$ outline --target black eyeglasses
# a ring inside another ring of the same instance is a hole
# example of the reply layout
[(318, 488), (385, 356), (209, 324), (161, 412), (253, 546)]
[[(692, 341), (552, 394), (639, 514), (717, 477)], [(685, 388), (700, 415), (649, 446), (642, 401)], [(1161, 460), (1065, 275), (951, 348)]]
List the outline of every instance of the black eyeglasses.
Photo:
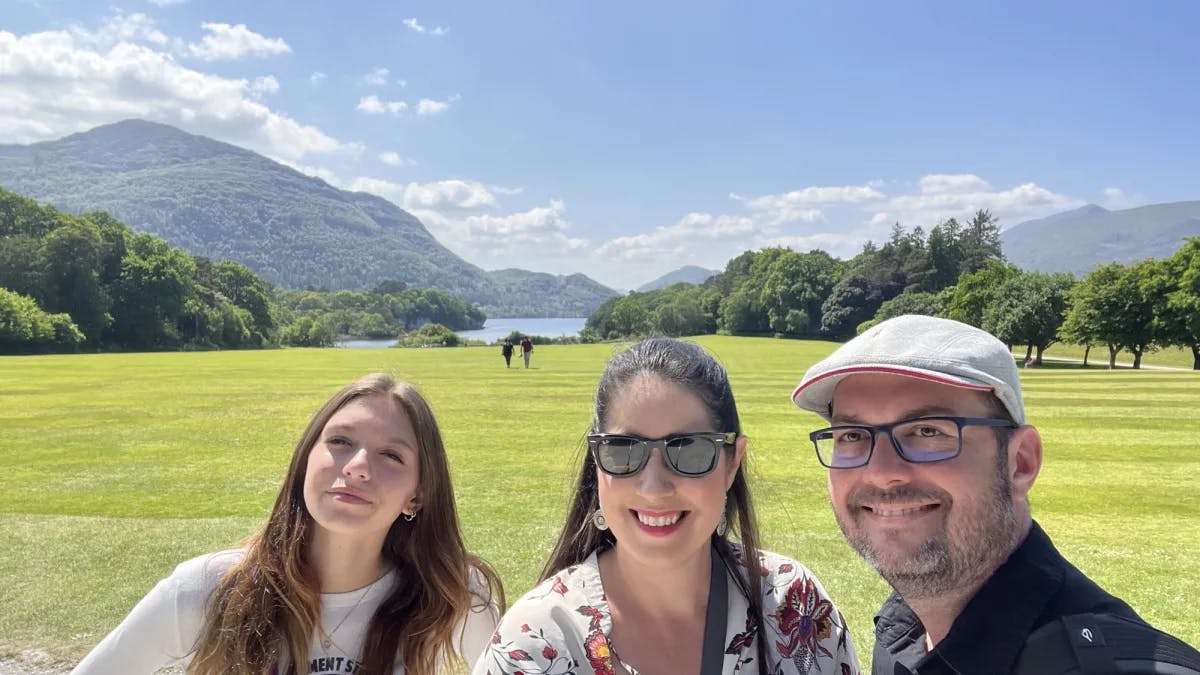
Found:
[(587, 435), (588, 448), (599, 468), (606, 474), (616, 477), (626, 477), (638, 474), (647, 464), (653, 448), (659, 448), (668, 466), (677, 474), (687, 477), (699, 477), (709, 474), (716, 468), (720, 451), (727, 445), (734, 445), (738, 433), (693, 432), (676, 434), (660, 439), (647, 439), (637, 436), (618, 434), (592, 433)]
[(890, 425), (839, 425), (813, 431), (809, 434), (821, 465), (833, 469), (848, 469), (862, 467), (868, 463), (873, 452), (876, 434), (886, 432), (897, 454), (904, 460), (913, 463), (930, 463), (948, 460), (958, 456), (962, 450), (962, 429), (967, 426), (981, 426), (1017, 428), (1019, 424), (1007, 419), (942, 416), (934, 416), (901, 421)]

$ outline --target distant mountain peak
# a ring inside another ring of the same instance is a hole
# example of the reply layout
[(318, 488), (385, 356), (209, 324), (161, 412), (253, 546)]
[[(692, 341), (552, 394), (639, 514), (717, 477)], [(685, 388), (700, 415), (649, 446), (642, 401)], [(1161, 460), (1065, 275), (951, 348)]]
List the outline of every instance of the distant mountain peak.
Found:
[(663, 288), (678, 283), (685, 283), (700, 284), (709, 278), (721, 272), (717, 270), (712, 270), (693, 265), (685, 265), (637, 288), (637, 292), (646, 292)]

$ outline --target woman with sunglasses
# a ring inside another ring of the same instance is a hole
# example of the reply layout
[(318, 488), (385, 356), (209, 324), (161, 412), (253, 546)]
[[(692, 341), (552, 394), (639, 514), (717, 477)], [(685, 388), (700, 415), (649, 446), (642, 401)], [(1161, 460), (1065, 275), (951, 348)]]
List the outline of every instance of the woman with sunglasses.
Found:
[(746, 438), (741, 434), (738, 414), (725, 370), (698, 345), (670, 339), (647, 339), (613, 358), (602, 375), (596, 395), (594, 422), (564, 528), (542, 574), (542, 582), (513, 605), (475, 667), (475, 675), (593, 673), (598, 674), (825, 673), (858, 673), (859, 665), (844, 620), (811, 573), (796, 561), (758, 549), (759, 536), (745, 474)]
[(465, 660), (468, 668), (486, 646), (504, 602), (500, 582), (488, 564), (464, 550), (444, 448), (435, 418), (424, 398), (410, 385), (377, 373), (364, 377), (339, 391), (314, 415), (295, 448), (286, 477), (265, 526), (237, 549), (206, 555), (180, 564), (172, 575), (160, 582), (74, 670), (73, 675), (150, 674), (165, 666), (180, 665), (197, 674), (280, 675), (335, 673), (431, 675)]

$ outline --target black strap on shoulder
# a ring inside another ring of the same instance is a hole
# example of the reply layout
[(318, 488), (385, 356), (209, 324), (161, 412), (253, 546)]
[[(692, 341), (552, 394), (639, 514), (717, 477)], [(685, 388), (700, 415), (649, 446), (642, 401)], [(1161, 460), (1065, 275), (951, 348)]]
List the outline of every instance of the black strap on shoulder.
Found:
[(728, 605), (727, 584), (727, 569), (715, 546), (710, 549), (712, 558), (710, 577), (710, 585), (707, 604), (702, 654), (701, 675), (718, 675), (722, 674), (725, 648), (724, 642), (726, 637)]
[(1082, 673), (1089, 675), (1117, 675), (1118, 671), (1113, 653), (1106, 641), (1099, 622), (1093, 614), (1077, 614), (1060, 618), (1065, 628), (1067, 638)]
[(1013, 675), (1139, 675), (1152, 673), (1156, 675), (1200, 675), (1200, 652), (1180, 640), (1149, 625), (1139, 619), (1103, 613), (1086, 613), (1060, 617), (1040, 627), (1029, 636), (1013, 670)]

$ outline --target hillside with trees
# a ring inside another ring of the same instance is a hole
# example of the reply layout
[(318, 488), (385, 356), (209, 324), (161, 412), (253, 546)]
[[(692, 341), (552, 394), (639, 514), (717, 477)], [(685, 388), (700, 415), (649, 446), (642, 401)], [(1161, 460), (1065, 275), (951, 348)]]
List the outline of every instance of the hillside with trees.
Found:
[(24, 145), (0, 145), (0, 186), (73, 214), (104, 211), (137, 232), (151, 234), (189, 253), (213, 259), (239, 262), (273, 285), (284, 287), (366, 290), (385, 280), (399, 280), (412, 287), (441, 289), (479, 306), (493, 315), (544, 316), (585, 316), (615, 292), (581, 275), (554, 277), (550, 284), (528, 271), (528, 283), (506, 283), (520, 272), (490, 273), (466, 262), (440, 244), (416, 217), (386, 200), (369, 194), (344, 191), (252, 152), (165, 125), (129, 119), (51, 142)]
[(124, 350), (259, 348), (283, 345), (328, 346), (340, 335), (394, 337), (432, 322), (457, 330), (480, 328), (486, 317), (481, 310), (441, 290), (408, 288), (403, 282), (383, 282), (370, 291), (280, 291), (240, 263), (192, 255), (152, 235), (135, 232), (107, 214), (98, 212), (72, 216), (0, 189), (0, 353)]

